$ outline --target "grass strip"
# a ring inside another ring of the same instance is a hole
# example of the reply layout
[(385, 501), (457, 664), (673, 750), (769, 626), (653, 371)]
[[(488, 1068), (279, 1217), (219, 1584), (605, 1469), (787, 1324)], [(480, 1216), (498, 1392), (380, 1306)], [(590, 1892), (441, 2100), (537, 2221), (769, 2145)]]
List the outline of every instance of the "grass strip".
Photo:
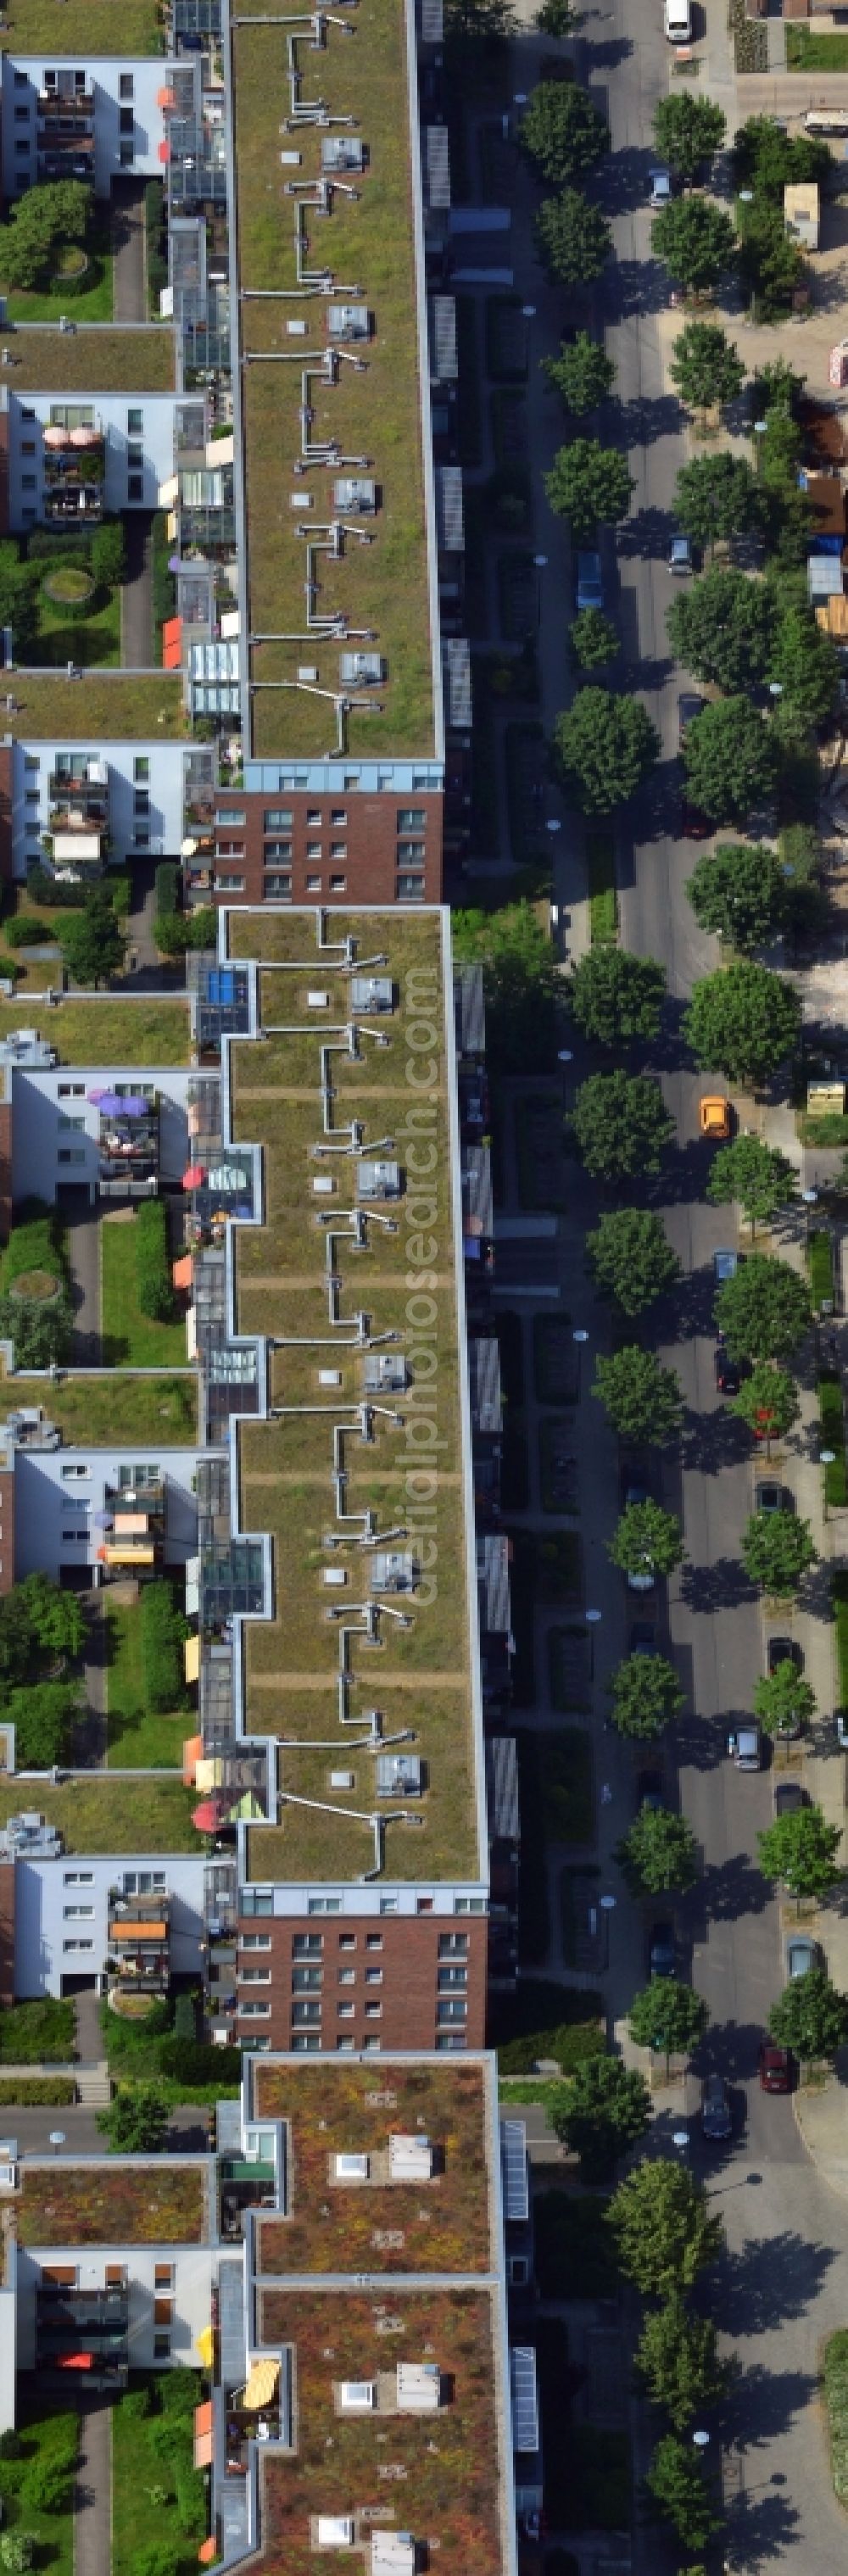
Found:
[(609, 945), (617, 942), (619, 929), (619, 910), (615, 879), (615, 845), (613, 833), (607, 829), (596, 829), (587, 834), (586, 848), (590, 913), (590, 936), (592, 945)]
[(826, 1504), (830, 1507), (837, 1508), (844, 1507), (848, 1501), (848, 1487), (846, 1483), (845, 1426), (841, 1381), (836, 1373), (827, 1372), (820, 1376), (817, 1383), (817, 1392), (823, 1447), (835, 1453), (832, 1462), (824, 1468)]
[(519, 1729), (515, 1737), (519, 1786), (519, 1811), (521, 1826), (521, 1855), (519, 1877), (519, 1956), (522, 1967), (541, 1964), (548, 1952), (551, 1931), (547, 1885), (545, 1824), (538, 1736), (529, 1729)]
[(848, 2505), (848, 2328), (840, 2328), (829, 2337), (825, 2346), (822, 2378), (829, 2439), (832, 2483), (837, 2498), (843, 2506)]
[(826, 1307), (832, 1311), (835, 1292), (831, 1238), (828, 1229), (817, 1228), (810, 1233), (806, 1249), (806, 1260), (813, 1307), (820, 1311)]
[(544, 1805), (548, 1831), (553, 1840), (571, 1845), (591, 1845), (595, 1838), (594, 1767), (591, 1740), (587, 1732), (579, 1728), (570, 1728), (542, 1736), (541, 1764)]
[(101, 1226), (102, 1296), (102, 1348), (104, 1365), (168, 1369), (186, 1365), (186, 1324), (182, 1317), (173, 1322), (160, 1322), (143, 1315), (138, 1301), (138, 1227), (133, 1215), (128, 1218), (123, 1213), (104, 1216)]
[(838, 1693), (838, 1705), (843, 1709), (848, 1709), (848, 1571), (836, 1569), (831, 1576), (831, 1595), (834, 1613)]
[(172, 1768), (181, 1772), (183, 1736), (191, 1730), (186, 1709), (164, 1714), (153, 1713), (148, 1707), (143, 1683), (141, 1619), (139, 1605), (110, 1604), (106, 1612), (107, 1644), (107, 1765), (130, 1770), (156, 1770)]

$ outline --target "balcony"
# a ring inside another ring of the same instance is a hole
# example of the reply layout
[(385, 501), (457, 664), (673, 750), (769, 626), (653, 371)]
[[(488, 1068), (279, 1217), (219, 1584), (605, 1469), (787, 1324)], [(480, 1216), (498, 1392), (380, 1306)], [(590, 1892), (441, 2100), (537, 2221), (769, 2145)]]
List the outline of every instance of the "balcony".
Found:
[(105, 442), (101, 433), (92, 426), (68, 429), (53, 421), (43, 431), (45, 488), (44, 493), (44, 516), (49, 523), (96, 518), (102, 515), (105, 473)]

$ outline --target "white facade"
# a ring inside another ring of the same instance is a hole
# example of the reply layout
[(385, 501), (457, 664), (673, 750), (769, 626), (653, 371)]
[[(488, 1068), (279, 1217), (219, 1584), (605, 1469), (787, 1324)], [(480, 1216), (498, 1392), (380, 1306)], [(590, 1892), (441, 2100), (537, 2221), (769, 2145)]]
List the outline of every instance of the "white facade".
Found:
[(96, 755), (108, 771), (108, 820), (111, 859), (118, 865), (128, 857), (145, 853), (178, 857), (182, 841), (186, 747), (178, 743), (110, 740), (70, 742), (66, 739), (29, 745), (22, 741), (14, 745), (12, 807), (13, 875), (20, 880), (26, 876), (27, 865), (42, 861), (41, 837), (50, 830), (51, 780), (55, 776), (57, 756), (65, 760), (78, 754), (81, 763)]
[[(43, 2267), (73, 2266), (79, 2291), (106, 2288), (106, 2267), (124, 2264), (129, 2290), (129, 2368), (133, 2371), (171, 2366), (198, 2366), (197, 2337), (210, 2322), (212, 2281), (217, 2270), (217, 2254), (212, 2246), (123, 2246), (112, 2244), (102, 2250), (54, 2247), (18, 2249), (17, 2274), (18, 2370), (31, 2370), (35, 2363), (36, 2293)], [(171, 2265), (172, 2285), (165, 2294), (172, 2302), (169, 2357), (156, 2356), (154, 2342), (154, 2301), (163, 2296), (162, 2282), (156, 2290), (156, 2266)], [(104, 2173), (104, 2214), (108, 2211), (108, 2173)], [(144, 2192), (144, 2166), (139, 2164), (139, 2191)], [(84, 2159), (74, 2159), (75, 2172), (84, 2166)]]
[[(170, 1895), (171, 1958), (174, 1974), (201, 1976), (202, 1964), (204, 1857), (191, 1855), (62, 1855), (55, 1858), (18, 1859), (15, 1864), (15, 1992), (19, 1999), (63, 1994), (63, 1980), (100, 1979), (108, 1949), (107, 1921), (110, 1889), (118, 1888), (124, 1894)], [(34, 1777), (20, 1780), (20, 1807), (38, 1806), (38, 1780)], [(175, 1724), (175, 1759), (181, 1760), (181, 1730)]]
[[(168, 66), (164, 58), (90, 58), (58, 54), (2, 58), (2, 155), (5, 192), (14, 196), (37, 182), (40, 176), (38, 110), (39, 99), (51, 86), (45, 75), (50, 71), (67, 73), (73, 86), (74, 74), (85, 72), (85, 92), (94, 99), (93, 181), (96, 195), (107, 199), (115, 176), (162, 176), (161, 146), (165, 138), (165, 121), (159, 94), (168, 87)], [(69, 157), (68, 176), (76, 175)]]
[[(95, 1567), (103, 1533), (102, 1514), (121, 1507), (114, 1497), (122, 1485), (131, 1491), (140, 1465), (146, 1469), (145, 1483), (149, 1485), (158, 1470), (165, 1490), (164, 1566), (180, 1570), (197, 1551), (197, 1500), (193, 1490), (198, 1452), (156, 1449), (155, 1438), (149, 1443), (139, 1442), (135, 1450), (112, 1453), (61, 1448), (54, 1451), (17, 1448), (13, 1453), (15, 1485), (15, 1579), (20, 1582), (31, 1572), (42, 1571), (58, 1582), (64, 1569)], [(45, 1409), (49, 1414), (49, 1384), (45, 1391)]]
[(70, 413), (77, 428), (90, 427), (105, 438), (104, 508), (107, 514), (156, 509), (160, 486), (167, 484), (174, 471), (176, 395), (171, 393), (120, 395), (90, 389), (79, 396), (63, 391), (29, 391), (26, 396), (11, 392), (8, 403), (9, 430), (8, 505), (10, 530), (20, 533), (45, 521), (45, 451), (42, 432), (52, 424), (67, 428)]
[[(149, 1088), (155, 1093), (159, 1114), (159, 1177), (163, 1186), (178, 1187), (189, 1160), (187, 1114), (192, 1072), (186, 1067), (81, 1068), (59, 1065), (44, 1069), (11, 1068), (12, 1102), (12, 1198), (17, 1201), (33, 1195), (52, 1203), (63, 1183), (88, 1189), (94, 1200), (99, 1164), (100, 1110), (90, 1094), (111, 1092), (117, 1084), (133, 1093)], [(49, 1015), (42, 1010), (37, 1014), (42, 1035), (50, 1039)]]

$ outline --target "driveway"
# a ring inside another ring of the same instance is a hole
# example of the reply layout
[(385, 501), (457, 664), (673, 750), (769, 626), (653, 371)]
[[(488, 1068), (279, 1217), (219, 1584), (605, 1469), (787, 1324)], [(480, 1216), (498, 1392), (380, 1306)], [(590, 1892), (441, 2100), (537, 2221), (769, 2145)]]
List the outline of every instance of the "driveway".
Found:
[(77, 1366), (99, 1367), (101, 1359), (101, 1307), (99, 1215), (89, 1204), (87, 1190), (68, 1191), (60, 1208), (66, 1225), (68, 1255), (73, 1281), (74, 1324), (72, 1358)]
[(137, 180), (117, 178), (112, 181), (113, 302), (114, 322), (121, 324), (138, 324), (147, 322), (144, 184)]
[(121, 595), (122, 666), (129, 669), (152, 669), (155, 661), (153, 629), (152, 552), (152, 520), (149, 514), (135, 511), (125, 515), (126, 576)]

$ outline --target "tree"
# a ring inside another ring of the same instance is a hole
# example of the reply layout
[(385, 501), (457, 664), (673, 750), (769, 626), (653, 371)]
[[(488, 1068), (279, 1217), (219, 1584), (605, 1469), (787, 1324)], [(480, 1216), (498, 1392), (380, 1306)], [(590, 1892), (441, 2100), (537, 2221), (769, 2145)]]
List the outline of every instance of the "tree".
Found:
[(778, 1817), (757, 1836), (759, 1864), (764, 1876), (775, 1882), (782, 1882), (797, 1901), (806, 1898), (824, 1899), (838, 1883), (844, 1871), (837, 1865), (836, 1857), (842, 1837), (842, 1828), (828, 1824), (820, 1807), (812, 1805)]
[(576, 31), (582, 22), (582, 14), (571, 7), (570, 0), (543, 0), (543, 4), (537, 12), (535, 22), (538, 30), (553, 40), (561, 40)]
[(65, 1682), (44, 1682), (15, 1690), (9, 1694), (6, 1710), (7, 1719), (15, 1728), (15, 1754), (18, 1769), (47, 1770), (66, 1756), (75, 1719), (78, 1715), (77, 1702)]
[(819, 627), (815, 616), (807, 606), (789, 609), (780, 623), (770, 661), (770, 679), (783, 690), (780, 715), (788, 711), (814, 730), (822, 728), (832, 715), (840, 687), (840, 666), (838, 653), (832, 638)]
[(587, 176), (610, 149), (610, 130), (586, 90), (574, 81), (559, 79), (540, 82), (530, 94), (519, 129), (521, 143), (548, 183), (558, 187)]
[(756, 962), (745, 960), (700, 979), (693, 987), (691, 1002), (683, 1018), (683, 1035), (701, 1067), (720, 1067), (732, 1081), (760, 1083), (794, 1054), (800, 1035), (800, 1003), (795, 990), (786, 980)]
[(685, 1820), (668, 1809), (643, 1806), (628, 1831), (616, 1846), (614, 1856), (634, 1895), (656, 1895), (671, 1891), (684, 1892), (694, 1885), (699, 1873), (698, 1851), (694, 1835)]
[(736, 131), (733, 148), (734, 176), (738, 187), (752, 187), (757, 198), (769, 198), (782, 209), (784, 188), (788, 184), (812, 183), (827, 189), (835, 169), (834, 158), (826, 142), (817, 137), (805, 135), (790, 137), (783, 124), (773, 117), (755, 115)]
[(809, 1524), (789, 1510), (753, 1513), (748, 1522), (741, 1543), (742, 1559), (750, 1579), (776, 1598), (789, 1599), (797, 1592), (805, 1574), (817, 1560), (817, 1552), (810, 1533)]
[(66, 968), (79, 986), (96, 991), (101, 984), (119, 972), (123, 964), (126, 940), (114, 911), (108, 886), (103, 885), (90, 889), (80, 914), (68, 914), (59, 926), (59, 937)]
[(590, 1076), (577, 1089), (573, 1113), (573, 1131), (585, 1168), (595, 1177), (614, 1182), (635, 1174), (657, 1171), (674, 1135), (674, 1123), (663, 1102), (659, 1085), (650, 1078), (630, 1075), (622, 1070)]
[(4, 2569), (13, 2572), (13, 2576), (20, 2576), (20, 2571), (28, 2571), (33, 2567), (38, 2543), (37, 2535), (18, 2529), (4, 2533), (0, 2542), (0, 2560)]
[(579, 2064), (565, 2093), (564, 2109), (555, 2122), (557, 2133), (579, 2157), (583, 2179), (594, 2183), (609, 2179), (620, 2156), (646, 2133), (650, 2118), (650, 2096), (642, 2076), (635, 2070), (627, 2070), (619, 2058), (600, 2054)]
[(672, 280), (686, 293), (714, 288), (723, 272), (731, 268), (738, 251), (737, 239), (730, 218), (710, 199), (700, 196), (670, 198), (655, 217), (651, 229), (652, 252), (666, 267)]
[(684, 1695), (674, 1666), (658, 1653), (637, 1654), (630, 1656), (617, 1667), (608, 1686), (611, 1698), (611, 1718), (619, 1733), (638, 1741), (656, 1741), (683, 1705)]
[(680, 1275), (680, 1261), (668, 1242), (661, 1220), (650, 1212), (634, 1209), (623, 1209), (603, 1214), (597, 1227), (586, 1237), (586, 1254), (598, 1292), (613, 1295), (622, 1313), (632, 1319), (674, 1286)]
[(97, 2114), (97, 2128), (107, 2137), (112, 2153), (152, 2155), (163, 2150), (170, 2119), (168, 2102), (160, 2087), (152, 2083), (139, 2083), (118, 2092), (108, 2108)]
[(46, 1661), (53, 1664), (75, 1658), (81, 1653), (87, 1636), (87, 1620), (78, 1596), (60, 1585), (44, 1572), (35, 1571), (16, 1584), (0, 1605), (0, 1670), (6, 1673), (10, 1681), (30, 1680)]
[(557, 718), (554, 730), (554, 749), (563, 778), (585, 813), (608, 814), (635, 794), (659, 754), (660, 737), (638, 698), (614, 695), (596, 685), (579, 689), (570, 709)]
[(769, 2010), (768, 2021), (770, 2033), (779, 2045), (795, 2052), (802, 2061), (833, 2056), (848, 2036), (848, 1998), (834, 1987), (824, 1970), (813, 1968), (802, 1976), (790, 1980), (783, 1992)]
[[(621, 2270), (643, 2296), (668, 2296), (672, 2291), (690, 2289), (700, 2272), (718, 2259), (724, 2242), (721, 2217), (711, 2212), (704, 2188), (679, 2162), (659, 2157), (641, 2163), (619, 2183), (607, 2213)], [(680, 1987), (677, 1991), (684, 1996), (691, 1991)]]
[(680, 469), (677, 478), (674, 502), (675, 517), (683, 530), (698, 546), (713, 546), (718, 539), (727, 540), (752, 528), (758, 519), (759, 509), (757, 485), (748, 461), (725, 450), (718, 450), (708, 455), (696, 457)]
[(652, 958), (638, 956), (609, 944), (588, 949), (571, 974), (570, 1003), (577, 1023), (586, 1038), (607, 1047), (633, 1044), (637, 1040), (652, 1041), (658, 1034), (666, 982), (664, 968)]
[(788, 908), (787, 882), (778, 854), (766, 844), (724, 843), (698, 860), (685, 889), (699, 924), (747, 955), (784, 925)]
[(756, 301), (756, 320), (761, 323), (783, 320), (791, 305), (792, 298), (803, 276), (803, 261), (799, 247), (786, 233), (782, 209), (760, 201), (745, 208), (738, 258), (739, 283), (744, 299)]
[(660, 99), (654, 111), (653, 124), (657, 150), (673, 170), (685, 181), (694, 182), (702, 162), (712, 158), (722, 145), (726, 129), (726, 120), (722, 109), (714, 102), (689, 90), (682, 89)]
[(796, 1177), (793, 1167), (778, 1149), (770, 1148), (759, 1137), (741, 1135), (715, 1153), (707, 1184), (707, 1196), (714, 1204), (739, 1203), (751, 1226), (752, 1238), (757, 1223), (768, 1223), (795, 1198)]
[(735, 1276), (721, 1284), (715, 1304), (716, 1323), (725, 1336), (733, 1358), (742, 1359), (787, 1361), (811, 1328), (811, 1306), (806, 1282), (789, 1264), (770, 1257), (751, 1254), (739, 1268)]
[(658, 2443), (647, 2473), (646, 2484), (663, 2514), (672, 2524), (681, 2543), (688, 2549), (703, 2550), (721, 2525), (711, 2500), (702, 2463), (690, 2444), (671, 2432)]
[(491, 912), (479, 910), (455, 912), (452, 917), (453, 954), (460, 963), (482, 962), (487, 1010), (487, 1048), (491, 1064), (498, 1072), (541, 1071), (548, 1069), (557, 1043), (557, 1024), (562, 986), (551, 942), (530, 903), (524, 902)]
[(569, 627), (569, 641), (572, 657), (580, 669), (591, 670), (601, 668), (617, 656), (620, 650), (620, 642), (614, 623), (601, 611), (594, 607), (579, 612)]
[(625, 517), (635, 485), (625, 458), (617, 448), (604, 447), (597, 439), (580, 436), (558, 450), (551, 469), (544, 477), (546, 495), (553, 511), (569, 520), (574, 541), (578, 544), (594, 535), (598, 522), (611, 523)]
[(1, 259), (5, 286), (16, 291), (29, 291), (50, 284), (61, 250), (69, 244), (83, 244), (87, 236), (92, 193), (85, 184), (74, 181), (62, 181), (29, 188), (13, 205), (3, 235)]
[(479, 65), (476, 59), (481, 50), (498, 53), (509, 37), (513, 27), (513, 12), (511, 0), (448, 0), (445, 12), (445, 33), (448, 50), (458, 79), (462, 70), (467, 79), (479, 81)]
[(610, 1356), (598, 1355), (592, 1394), (602, 1403), (619, 1437), (625, 1441), (648, 1442), (659, 1447), (670, 1445), (679, 1439), (682, 1416), (682, 1401), (679, 1383), (674, 1371), (663, 1366), (654, 1354), (637, 1344), (623, 1346)]
[(630, 2034), (635, 2043), (665, 2054), (667, 2067), (672, 2054), (688, 2055), (703, 2036), (709, 2019), (708, 2009), (702, 1999), (673, 1976), (652, 1976), (648, 1985), (634, 1997), (629, 2016)]
[[(720, 326), (697, 321), (689, 321), (675, 342), (669, 372), (683, 400), (690, 408), (699, 409), (728, 405), (738, 399), (744, 382), (745, 369), (736, 349)], [(660, 104), (671, 108), (679, 102), (670, 97)]]
[(536, 216), (536, 230), (540, 254), (554, 277), (569, 285), (577, 286), (590, 282), (599, 275), (612, 249), (612, 236), (609, 226), (597, 208), (589, 203), (579, 190), (568, 188), (544, 201)]
[(775, 765), (774, 748), (766, 722), (745, 696), (735, 695), (706, 706), (687, 728), (682, 749), (689, 793), (696, 804), (716, 822), (742, 822), (767, 799), (773, 783)]
[(620, 1516), (613, 1538), (606, 1546), (613, 1563), (626, 1573), (669, 1576), (682, 1561), (685, 1552), (679, 1520), (650, 1498), (645, 1501), (627, 1505)]
[(775, 619), (774, 602), (766, 586), (741, 572), (715, 567), (677, 595), (667, 613), (667, 631), (675, 656), (700, 679), (717, 684), (724, 692), (746, 690), (764, 677), (773, 650)]
[(14, 562), (14, 545), (3, 548), (0, 564), (0, 623), (11, 629), (14, 661), (19, 665), (26, 665), (35, 653), (39, 632), (38, 589), (38, 572), (33, 566)]
[(755, 1684), (752, 1709), (768, 1735), (794, 1734), (799, 1727), (809, 1722), (816, 1709), (815, 1692), (801, 1676), (793, 1659), (787, 1656)]
[(736, 1397), (731, 1400), (730, 1409), (752, 1432), (757, 1439), (765, 1442), (766, 1456), (770, 1455), (770, 1439), (783, 1437), (797, 1418), (799, 1409), (797, 1390), (790, 1375), (765, 1359), (757, 1363), (743, 1382)]
[(677, 2434), (685, 2432), (699, 2414), (712, 2409), (726, 2393), (730, 2374), (727, 2364), (719, 2360), (715, 2327), (711, 2321), (690, 2313), (678, 2288), (674, 2288), (661, 2308), (645, 2316), (635, 2360), (636, 2369), (647, 2388), (650, 2401), (665, 2412)]
[(616, 372), (615, 366), (602, 345), (585, 330), (579, 330), (573, 342), (563, 342), (558, 358), (545, 357), (542, 361), (543, 370), (550, 383), (555, 386), (571, 413), (578, 417), (595, 410), (611, 391)]

